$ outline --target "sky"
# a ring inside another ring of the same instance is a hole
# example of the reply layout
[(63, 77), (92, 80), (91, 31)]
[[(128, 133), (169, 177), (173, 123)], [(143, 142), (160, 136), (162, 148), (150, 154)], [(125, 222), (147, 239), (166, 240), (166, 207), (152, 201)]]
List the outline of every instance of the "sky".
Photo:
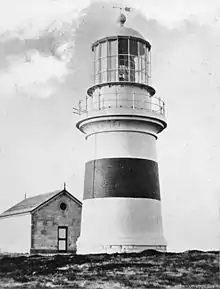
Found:
[(126, 26), (138, 30), (152, 45), (152, 84), (156, 90), (156, 95), (164, 99), (166, 104), (168, 127), (159, 136), (157, 144), (164, 230), (169, 251), (181, 251), (191, 249), (209, 250), (218, 249), (220, 245), (220, 222), (219, 217), (220, 197), (219, 172), (220, 162), (220, 135), (219, 131), (220, 115), (220, 82), (219, 56), (220, 52), (220, 0), (144, 0), (113, 2), (109, 1), (59, 0), (0, 0), (0, 154), (0, 213), (24, 198), (25, 193), (29, 196), (64, 188), (62, 183), (66, 182), (68, 190), (82, 200), (84, 169), (84, 164), (86, 157), (86, 142), (84, 136), (74, 127), (78, 117), (72, 113), (73, 105), (85, 97), (87, 88), (92, 85), (91, 76), (91, 43), (105, 33), (108, 26), (114, 24), (119, 14), (118, 9), (112, 9), (113, 4), (125, 5), (133, 8), (127, 15)]

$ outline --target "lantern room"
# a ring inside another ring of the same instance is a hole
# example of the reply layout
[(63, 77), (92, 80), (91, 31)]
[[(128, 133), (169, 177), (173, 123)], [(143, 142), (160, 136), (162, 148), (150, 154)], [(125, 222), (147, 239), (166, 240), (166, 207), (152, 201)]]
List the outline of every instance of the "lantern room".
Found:
[(120, 81), (127, 82), (133, 82), (140, 83), (148, 85), (150, 78), (150, 50), (151, 46), (147, 41), (140, 37), (128, 36), (125, 34), (131, 34), (129, 28), (123, 28), (119, 36), (106, 37), (100, 40), (93, 44), (92, 48), (94, 65), (93, 66), (93, 76), (94, 84), (98, 84), (108, 82), (116, 82)]

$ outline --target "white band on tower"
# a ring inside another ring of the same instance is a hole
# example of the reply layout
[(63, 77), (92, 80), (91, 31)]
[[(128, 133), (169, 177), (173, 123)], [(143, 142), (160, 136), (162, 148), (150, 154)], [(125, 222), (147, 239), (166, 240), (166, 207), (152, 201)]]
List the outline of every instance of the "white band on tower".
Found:
[(88, 161), (96, 159), (107, 158), (135, 158), (148, 159), (157, 162), (156, 144), (156, 140), (154, 136), (145, 133), (124, 131), (118, 132), (108, 132), (90, 135), (87, 139), (87, 146), (89, 158), (86, 160)]

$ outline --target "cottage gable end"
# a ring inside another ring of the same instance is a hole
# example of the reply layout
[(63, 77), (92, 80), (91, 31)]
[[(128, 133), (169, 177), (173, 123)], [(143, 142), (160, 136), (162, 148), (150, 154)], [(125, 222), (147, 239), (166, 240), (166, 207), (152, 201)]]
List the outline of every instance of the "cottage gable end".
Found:
[(82, 206), (82, 204), (80, 200), (79, 200), (67, 191), (65, 189), (61, 191), (44, 202), (40, 204), (31, 211), (31, 213), (34, 213), (39, 210), (43, 208), (50, 203), (59, 198), (62, 196), (65, 196), (70, 199), (74, 202), (81, 208)]
[(59, 241), (59, 238), (63, 238), (62, 233), (59, 237), (59, 233), (60, 228), (65, 228), (67, 237), (66, 242), (66, 252), (76, 252), (76, 241), (79, 237), (81, 224), (81, 211), (82, 205), (80, 201), (64, 190), (49, 200), (32, 211), (31, 226), (31, 234), (32, 238), (31, 243), (31, 253), (54, 253), (59, 252), (59, 244), (65, 241)]

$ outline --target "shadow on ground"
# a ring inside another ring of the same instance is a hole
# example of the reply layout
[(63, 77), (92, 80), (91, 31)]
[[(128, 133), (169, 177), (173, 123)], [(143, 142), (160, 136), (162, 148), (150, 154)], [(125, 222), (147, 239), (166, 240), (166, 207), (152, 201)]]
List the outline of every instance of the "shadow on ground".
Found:
[(81, 255), (69, 255), (41, 256), (37, 255), (31, 256), (0, 256), (0, 288), (72, 288), (107, 289), (148, 288), (173, 288), (177, 289), (184, 288), (219, 288), (219, 275), (218, 252), (189, 251), (182, 253), (162, 253), (152, 250), (148, 250), (141, 253), (106, 255), (108, 254), (83, 256)]

